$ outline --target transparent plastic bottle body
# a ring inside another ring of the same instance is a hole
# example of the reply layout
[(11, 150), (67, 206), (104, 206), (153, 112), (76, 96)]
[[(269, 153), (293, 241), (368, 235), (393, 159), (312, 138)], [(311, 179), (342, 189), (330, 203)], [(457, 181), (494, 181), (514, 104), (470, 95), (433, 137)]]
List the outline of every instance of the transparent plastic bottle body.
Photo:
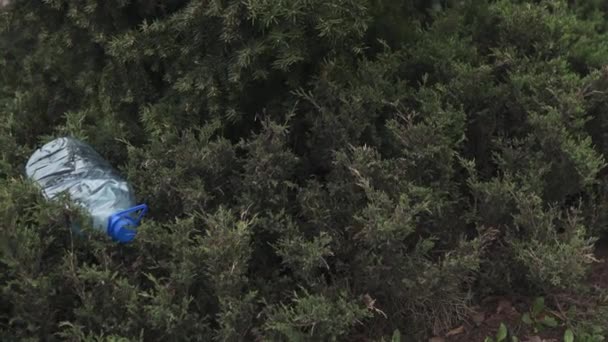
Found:
[[(33, 153), (26, 166), (26, 175), (40, 186), (45, 197), (51, 200), (64, 193), (68, 193), (73, 201), (86, 209), (92, 218), (93, 227), (105, 232), (115, 240), (121, 242), (130, 242), (135, 236), (134, 227), (138, 225), (147, 211), (147, 205), (136, 205), (134, 194), (131, 187), (106, 160), (89, 145), (76, 139), (68, 137), (62, 137), (49, 142)], [(135, 219), (132, 215), (139, 215)]]

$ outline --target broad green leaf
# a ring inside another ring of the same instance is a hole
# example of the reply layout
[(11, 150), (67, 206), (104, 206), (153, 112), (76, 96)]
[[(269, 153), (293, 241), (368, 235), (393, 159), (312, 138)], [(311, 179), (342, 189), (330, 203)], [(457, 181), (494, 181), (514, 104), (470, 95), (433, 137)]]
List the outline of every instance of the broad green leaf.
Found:
[(496, 339), (497, 342), (501, 342), (505, 340), (507, 337), (507, 328), (505, 324), (503, 323), (501, 323), (497, 334)]
[(401, 334), (399, 330), (397, 329), (395, 329), (394, 333), (393, 333), (391, 341), (394, 342), (401, 342)]
[(533, 322), (531, 318), (529, 313), (525, 313), (522, 317), (522, 321), (526, 324), (529, 325), (533, 324)]
[(558, 322), (557, 321), (554, 317), (546, 316), (545, 316), (542, 322), (545, 325), (549, 327), (556, 327), (558, 326)]
[(532, 316), (536, 318), (536, 317), (540, 315), (545, 308), (545, 304), (544, 299), (543, 297), (538, 297), (534, 302), (532, 308)]
[(572, 330), (569, 329), (565, 331), (564, 338), (564, 342), (574, 342), (574, 336)]

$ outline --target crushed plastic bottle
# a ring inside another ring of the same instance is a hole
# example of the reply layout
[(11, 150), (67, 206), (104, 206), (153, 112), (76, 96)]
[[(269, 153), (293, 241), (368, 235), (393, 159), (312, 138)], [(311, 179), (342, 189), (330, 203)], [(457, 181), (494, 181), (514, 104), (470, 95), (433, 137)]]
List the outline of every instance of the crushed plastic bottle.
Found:
[(86, 209), (92, 219), (93, 227), (105, 232), (115, 241), (123, 243), (131, 242), (135, 237), (137, 228), (149, 208), (144, 204), (136, 205), (133, 191), (131, 187), (106, 160), (102, 157), (89, 145), (76, 139), (68, 137), (62, 137), (49, 142), (33, 153), (26, 165), (26, 175), (40, 186), (45, 197), (51, 200), (67, 192), (72, 200)]

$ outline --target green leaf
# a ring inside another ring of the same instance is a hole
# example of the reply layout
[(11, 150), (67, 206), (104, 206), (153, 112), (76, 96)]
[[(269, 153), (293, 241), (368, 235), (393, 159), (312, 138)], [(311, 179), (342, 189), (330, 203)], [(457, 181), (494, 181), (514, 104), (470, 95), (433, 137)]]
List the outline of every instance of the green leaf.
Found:
[(397, 329), (395, 329), (394, 333), (393, 333), (391, 341), (394, 342), (401, 342), (401, 334), (399, 330)]
[(529, 325), (533, 324), (533, 322), (531, 318), (529, 313), (525, 313), (522, 317), (522, 321), (526, 324)]
[(554, 317), (546, 316), (545, 316), (542, 322), (545, 325), (553, 328), (558, 326), (558, 322), (557, 321)]
[(538, 297), (534, 302), (532, 308), (532, 316), (536, 318), (538, 316), (542, 313), (545, 307), (544, 297)]
[(486, 337), (484, 341), (485, 342), (494, 342), (494, 340), (490, 337)]
[(564, 338), (564, 342), (574, 342), (574, 336), (572, 330), (569, 329), (565, 331)]
[(511, 341), (512, 342), (519, 342), (519, 341), (518, 337), (514, 336), (512, 336)]
[(507, 336), (507, 328), (505, 324), (503, 323), (501, 323), (497, 334), (496, 339), (497, 342), (501, 342), (505, 340)]

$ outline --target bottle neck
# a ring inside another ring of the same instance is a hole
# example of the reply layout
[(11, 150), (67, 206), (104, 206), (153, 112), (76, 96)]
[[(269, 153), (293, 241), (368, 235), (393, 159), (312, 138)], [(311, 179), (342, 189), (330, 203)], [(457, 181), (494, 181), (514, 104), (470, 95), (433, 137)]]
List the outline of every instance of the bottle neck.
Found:
[(148, 207), (144, 204), (111, 215), (108, 221), (107, 233), (114, 240), (123, 243), (131, 242), (135, 238), (136, 232), (135, 228), (140, 224), (143, 217), (148, 212)]

